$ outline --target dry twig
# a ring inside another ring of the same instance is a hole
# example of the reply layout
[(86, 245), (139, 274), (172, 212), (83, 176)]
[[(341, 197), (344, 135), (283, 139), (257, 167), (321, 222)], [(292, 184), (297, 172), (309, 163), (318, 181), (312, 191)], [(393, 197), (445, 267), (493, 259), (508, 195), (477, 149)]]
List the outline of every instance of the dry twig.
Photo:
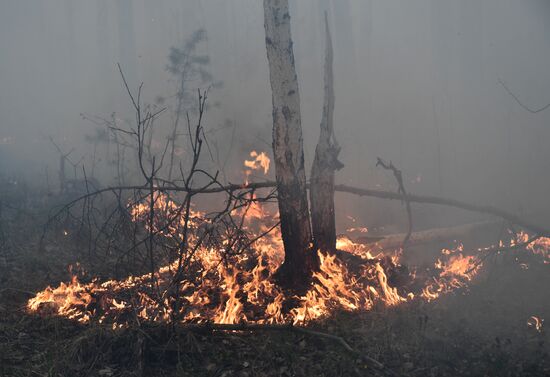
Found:
[(407, 214), (408, 220), (408, 229), (402, 243), (402, 248), (404, 249), (408, 242), (411, 236), (413, 226), (412, 213), (409, 199), (403, 183), (402, 172), (394, 166), (392, 162), (387, 163), (378, 156), (376, 166), (380, 166), (386, 170), (391, 170), (398, 184), (398, 194), (401, 194), (405, 203), (406, 207)]

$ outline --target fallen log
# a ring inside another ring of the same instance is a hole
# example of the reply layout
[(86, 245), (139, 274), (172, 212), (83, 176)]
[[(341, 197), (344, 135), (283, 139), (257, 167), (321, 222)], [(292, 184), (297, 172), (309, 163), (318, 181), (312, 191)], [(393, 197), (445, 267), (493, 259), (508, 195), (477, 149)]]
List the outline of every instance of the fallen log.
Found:
[[(422, 231), (413, 232), (410, 237), (407, 244), (410, 246), (414, 246), (432, 243), (438, 243), (460, 238), (464, 237), (464, 235), (472, 233), (476, 231), (482, 231), (488, 228), (494, 227), (499, 224), (494, 221), (487, 221), (442, 228), (435, 228)], [(350, 237), (355, 243), (366, 244), (374, 244), (383, 249), (391, 249), (398, 248), (402, 246), (405, 233), (397, 233), (399, 234), (381, 235), (369, 235), (354, 238)]]
[(550, 237), (550, 230), (533, 223), (527, 220), (523, 219), (516, 215), (492, 206), (486, 205), (477, 205), (457, 200), (431, 196), (425, 196), (410, 194), (405, 196), (398, 193), (378, 190), (364, 189), (343, 185), (336, 185), (334, 191), (345, 192), (361, 196), (366, 196), (375, 197), (383, 199), (396, 200), (402, 200), (406, 199), (412, 203), (419, 203), (441, 205), (453, 207), (475, 212), (487, 214), (502, 218), (512, 224), (518, 225), (540, 236)]
[[(474, 212), (486, 214), (501, 218), (512, 224), (518, 225), (527, 230), (540, 236), (550, 237), (550, 229), (545, 228), (522, 218), (514, 214), (489, 205), (477, 205), (453, 199), (444, 198), (433, 196), (427, 196), (410, 194), (404, 195), (395, 192), (379, 190), (359, 188), (341, 184), (334, 186), (335, 191), (357, 195), (392, 200), (407, 200), (411, 203), (419, 203), (448, 206)], [(225, 192), (230, 193), (242, 190), (253, 190), (265, 188), (273, 188), (277, 186), (273, 180), (264, 182), (243, 184), (233, 184), (203, 189), (196, 189), (173, 185), (160, 186), (154, 187), (154, 190), (160, 192), (189, 192), (193, 194), (199, 194), (220, 193)], [(59, 213), (65, 208), (69, 207), (82, 200), (107, 192), (116, 192), (130, 190), (149, 190), (148, 186), (116, 186), (112, 187), (108, 187), (80, 196), (69, 203), (62, 208)]]

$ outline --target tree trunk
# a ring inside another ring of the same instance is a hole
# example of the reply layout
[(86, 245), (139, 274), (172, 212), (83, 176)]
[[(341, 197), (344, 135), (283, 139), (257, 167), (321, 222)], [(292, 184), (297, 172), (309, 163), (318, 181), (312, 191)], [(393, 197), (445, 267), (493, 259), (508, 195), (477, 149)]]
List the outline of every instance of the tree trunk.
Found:
[(315, 158), (312, 166), (310, 188), (311, 215), (314, 244), (317, 249), (328, 252), (334, 252), (336, 248), (336, 237), (334, 203), (334, 172), (344, 166), (337, 159), (340, 149), (334, 136), (333, 123), (334, 99), (333, 72), (333, 52), (327, 14), (325, 12), (326, 44), (324, 74), (324, 99), (319, 141), (316, 147)]
[(313, 249), (306, 188), (299, 93), (292, 46), (288, 0), (264, 0), (264, 9), (267, 56), (269, 65), (273, 110), (273, 147), (282, 238), (285, 250), (285, 260), (278, 272), (279, 279), (282, 284), (292, 287), (303, 285), (318, 265), (317, 255)]

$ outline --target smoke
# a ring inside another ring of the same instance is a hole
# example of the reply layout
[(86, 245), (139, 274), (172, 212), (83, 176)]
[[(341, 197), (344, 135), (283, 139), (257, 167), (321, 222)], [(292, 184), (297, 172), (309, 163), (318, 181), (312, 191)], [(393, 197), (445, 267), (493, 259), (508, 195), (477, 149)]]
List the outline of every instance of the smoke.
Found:
[[(327, 9), (334, 36), (336, 101), (335, 132), (342, 149), (341, 158), (346, 167), (336, 175), (339, 183), (385, 189), (397, 189), (392, 176), (375, 166), (377, 156), (391, 161), (403, 172), (409, 192), (441, 195), (481, 203), (488, 203), (529, 214), (541, 211), (550, 187), (547, 171), (550, 111), (529, 114), (497, 83), (500, 78), (520, 100), (534, 109), (550, 102), (550, 79), (547, 71), (550, 58), (550, 8), (545, 0), (522, 2), (510, 0), (463, 1), (441, 0), (404, 1), (363, 0), (331, 1), (293, 0), (291, 12), (294, 44), (299, 81), (308, 172), (318, 136), (322, 102), (323, 12)], [(228, 180), (242, 179), (242, 162), (252, 150), (270, 153), (271, 135), (271, 100), (266, 59), (261, 2), (250, 0), (220, 2), (211, 0), (147, 2), (101, 0), (77, 3), (61, 0), (45, 2), (5, 1), (0, 2), (0, 173), (23, 176), (38, 185), (57, 177), (58, 155), (48, 138), (53, 138), (76, 161), (82, 160), (90, 172), (94, 147), (90, 137), (97, 127), (79, 113), (132, 121), (131, 106), (115, 64), (120, 62), (133, 91), (143, 82), (143, 100), (153, 104), (158, 96), (169, 98), (174, 92), (173, 78), (166, 69), (171, 46), (180, 46), (194, 31), (205, 28), (208, 40), (200, 46), (200, 53), (210, 57), (210, 74), (225, 85), (210, 91), (211, 108), (205, 118), (216, 153), (208, 163), (214, 169), (220, 168)], [(399, 205), (338, 197), (339, 227), (346, 227), (344, 212), (368, 227), (395, 223), (403, 229), (404, 209)], [(465, 215), (413, 207), (420, 227), (463, 220)], [(174, 119), (164, 113), (157, 122), (161, 145)], [(102, 175), (107, 181), (113, 173), (107, 169)]]

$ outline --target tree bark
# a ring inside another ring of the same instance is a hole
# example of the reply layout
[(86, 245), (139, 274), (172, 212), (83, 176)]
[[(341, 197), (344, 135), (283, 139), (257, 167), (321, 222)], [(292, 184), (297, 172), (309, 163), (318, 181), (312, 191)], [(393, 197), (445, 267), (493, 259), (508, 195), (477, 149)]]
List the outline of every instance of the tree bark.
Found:
[(273, 147), (281, 231), (285, 252), (285, 260), (278, 272), (280, 282), (291, 287), (299, 286), (306, 282), (314, 269), (318, 266), (317, 256), (313, 248), (307, 196), (301, 123), (300, 99), (292, 45), (288, 0), (264, 0), (264, 23), (266, 35), (266, 45), (272, 93), (273, 117)]
[(334, 205), (334, 172), (344, 166), (337, 159), (340, 149), (334, 135), (333, 124), (333, 114), (335, 101), (333, 79), (333, 52), (327, 14), (325, 12), (326, 44), (324, 70), (324, 99), (319, 141), (316, 147), (315, 156), (311, 172), (310, 187), (311, 216), (314, 244), (317, 249), (328, 252), (334, 252), (336, 248), (336, 235)]

